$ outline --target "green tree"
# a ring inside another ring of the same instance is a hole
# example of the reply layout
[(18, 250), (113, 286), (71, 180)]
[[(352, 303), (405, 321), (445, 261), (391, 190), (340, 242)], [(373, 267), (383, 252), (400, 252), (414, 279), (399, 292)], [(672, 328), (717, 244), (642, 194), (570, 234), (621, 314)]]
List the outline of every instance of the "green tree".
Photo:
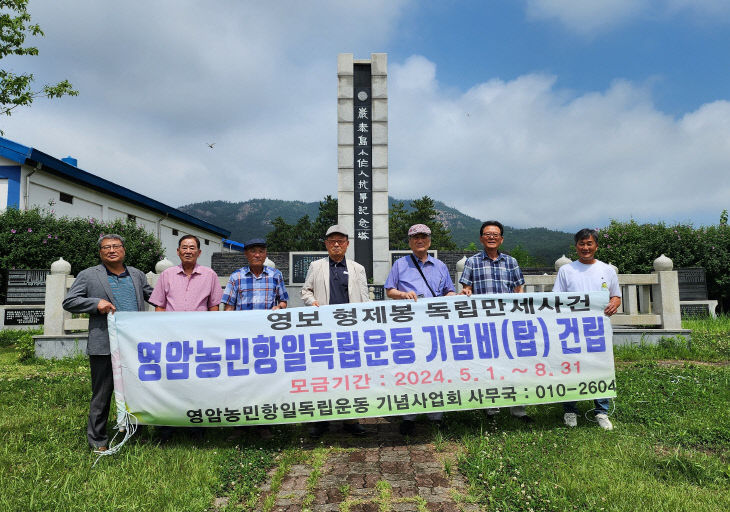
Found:
[(439, 219), (439, 211), (435, 208), (433, 199), (427, 196), (412, 201), (407, 209), (403, 202), (393, 204), (389, 213), (389, 233), (391, 249), (408, 249), (408, 242), (407, 231), (410, 226), (418, 223), (427, 225), (432, 231), (432, 241), (431, 248), (438, 250), (456, 250), (457, 246), (453, 241), (450, 232)]
[(516, 259), (520, 267), (524, 268), (540, 266), (540, 262), (529, 254), (528, 251), (518, 244), (513, 248), (509, 252), (509, 256), (510, 255)]
[(98, 237), (102, 234), (115, 233), (125, 237), (126, 262), (145, 272), (153, 270), (156, 263), (165, 255), (159, 241), (155, 236), (133, 222), (125, 222), (118, 220), (111, 222), (101, 222), (91, 218), (56, 218), (51, 212), (36, 208), (24, 211), (9, 207), (0, 217), (0, 268), (7, 269), (48, 269), (53, 262), (62, 257), (71, 264), (73, 274), (99, 263)]
[(271, 221), (274, 229), (266, 235), (268, 250), (281, 252), (292, 251), (312, 251), (323, 250), (323, 240), (328, 227), (337, 223), (338, 201), (328, 194), (319, 204), (319, 210), (317, 218), (312, 222), (308, 215), (304, 215), (293, 225), (288, 223), (280, 216)]
[[(24, 46), (26, 37), (44, 35), (39, 25), (31, 23), (31, 17), (27, 10), (28, 0), (0, 0), (0, 60), (10, 55), (23, 56), (31, 56), (38, 55), (38, 49), (33, 46)], [(29, 106), (35, 98), (42, 96), (50, 98), (57, 98), (66, 95), (75, 96), (79, 94), (68, 81), (64, 80), (54, 85), (45, 85), (39, 90), (32, 90), (33, 74), (25, 73), (18, 74), (0, 68), (0, 114), (11, 115), (12, 110), (20, 106)]]
[[(730, 226), (724, 224), (696, 228), (689, 224), (677, 224), (668, 226), (663, 223), (651, 224), (639, 224), (632, 220), (628, 222), (611, 221), (610, 225), (598, 231), (599, 243), (597, 257), (618, 267), (620, 273), (649, 273), (653, 271), (653, 261), (663, 253), (673, 261), (674, 268), (701, 267), (705, 269), (709, 297), (721, 301), (723, 310), (727, 311), (730, 306)], [(577, 257), (573, 248), (572, 259)]]
[(320, 249), (322, 246), (322, 242), (324, 239), (326, 231), (329, 227), (338, 223), (338, 200), (329, 195), (327, 195), (319, 204), (319, 210), (318, 215), (312, 226), (312, 233), (313, 241)]

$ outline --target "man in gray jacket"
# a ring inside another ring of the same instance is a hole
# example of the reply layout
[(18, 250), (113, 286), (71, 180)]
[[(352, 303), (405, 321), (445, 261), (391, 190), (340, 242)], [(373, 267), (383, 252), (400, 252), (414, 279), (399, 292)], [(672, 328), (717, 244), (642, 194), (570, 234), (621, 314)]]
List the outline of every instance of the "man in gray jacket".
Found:
[(106, 428), (112, 394), (114, 390), (107, 320), (107, 313), (118, 311), (143, 311), (152, 291), (143, 272), (135, 268), (124, 265), (125, 253), (123, 237), (115, 234), (106, 234), (99, 239), (99, 253), (102, 264), (81, 271), (76, 278), (63, 301), (63, 308), (72, 313), (89, 313), (89, 335), (87, 349), (90, 363), (92, 392), (87, 430), (87, 436), (90, 446), (97, 451), (106, 451), (108, 444)]

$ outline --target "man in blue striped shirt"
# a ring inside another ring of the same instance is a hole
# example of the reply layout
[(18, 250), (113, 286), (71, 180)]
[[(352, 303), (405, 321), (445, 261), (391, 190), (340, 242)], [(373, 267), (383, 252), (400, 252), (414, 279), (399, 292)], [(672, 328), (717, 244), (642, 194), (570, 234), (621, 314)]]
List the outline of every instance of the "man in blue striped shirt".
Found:
[[(480, 240), (485, 249), (467, 259), (462, 276), (459, 281), (463, 286), (462, 293), (468, 296), (475, 294), (490, 294), (521, 293), (525, 282), (517, 261), (509, 255), (499, 252), (499, 248), (504, 240), (504, 226), (496, 220), (490, 220), (483, 223), (480, 229)], [(525, 406), (516, 406), (510, 408), (512, 415), (527, 423), (534, 421), (525, 413)], [(486, 410), (488, 415), (494, 415), (499, 412), (499, 408), (491, 408)]]
[(251, 239), (244, 245), (244, 252), (249, 264), (234, 272), (230, 277), (222, 297), (222, 302), (225, 306), (225, 311), (262, 309), (267, 310), (274, 310), (286, 308), (289, 297), (285, 287), (282, 273), (278, 270), (264, 265), (267, 255), (265, 239)]

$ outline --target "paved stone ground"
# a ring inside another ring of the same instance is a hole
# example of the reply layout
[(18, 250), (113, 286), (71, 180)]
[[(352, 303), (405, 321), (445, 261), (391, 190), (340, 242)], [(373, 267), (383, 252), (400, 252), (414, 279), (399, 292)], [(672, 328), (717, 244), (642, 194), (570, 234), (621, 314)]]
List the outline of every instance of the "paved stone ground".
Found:
[[(336, 511), (353, 512), (419, 511), (445, 512), (458, 511), (471, 512), (481, 510), (479, 506), (467, 502), (467, 485), (457, 468), (457, 445), (446, 441), (434, 443), (434, 433), (430, 424), (418, 422), (415, 436), (406, 439), (398, 433), (399, 419), (372, 418), (360, 421), (371, 432), (367, 438), (355, 438), (340, 431), (340, 422), (332, 423), (330, 432), (317, 442), (311, 441), (304, 445), (304, 449), (315, 450), (318, 446), (324, 460), (318, 469), (309, 464), (293, 465), (277, 490), (272, 512)], [(271, 479), (274, 469), (262, 489), (259, 505), (271, 494)], [(309, 479), (317, 482), (313, 489), (308, 489)]]

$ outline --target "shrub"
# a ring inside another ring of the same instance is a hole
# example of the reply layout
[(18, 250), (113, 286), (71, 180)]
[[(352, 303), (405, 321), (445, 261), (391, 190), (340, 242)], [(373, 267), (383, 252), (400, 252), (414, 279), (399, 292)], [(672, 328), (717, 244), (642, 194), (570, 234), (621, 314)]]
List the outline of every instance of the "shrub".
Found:
[(0, 268), (9, 269), (49, 269), (52, 262), (62, 257), (72, 265), (72, 274), (99, 263), (98, 239), (101, 234), (116, 233), (125, 238), (126, 262), (145, 272), (153, 270), (156, 263), (165, 255), (160, 243), (155, 236), (133, 222), (125, 222), (118, 220), (111, 222), (101, 222), (93, 218), (57, 218), (48, 210), (36, 208), (25, 211), (9, 208), (0, 215)]
[(17, 340), (15, 349), (18, 355), (18, 361), (21, 362), (29, 361), (35, 358), (35, 349), (34, 345), (33, 334), (27, 331), (22, 331), (21, 335)]
[[(701, 267), (705, 269), (709, 296), (720, 301), (726, 312), (730, 306), (730, 227), (726, 224), (696, 228), (689, 224), (677, 224), (668, 226), (663, 223), (653, 224), (639, 224), (633, 221), (627, 222), (612, 221), (609, 226), (599, 229), (599, 246), (597, 257), (618, 267), (620, 273), (649, 273), (653, 271), (653, 260), (663, 254), (673, 260), (674, 268)], [(574, 247), (571, 258), (577, 258)]]
[(22, 330), (4, 329), (0, 331), (0, 347), (9, 347), (17, 344), (19, 339), (25, 334), (28, 333), (32, 335), (37, 335), (42, 334), (42, 329)]

